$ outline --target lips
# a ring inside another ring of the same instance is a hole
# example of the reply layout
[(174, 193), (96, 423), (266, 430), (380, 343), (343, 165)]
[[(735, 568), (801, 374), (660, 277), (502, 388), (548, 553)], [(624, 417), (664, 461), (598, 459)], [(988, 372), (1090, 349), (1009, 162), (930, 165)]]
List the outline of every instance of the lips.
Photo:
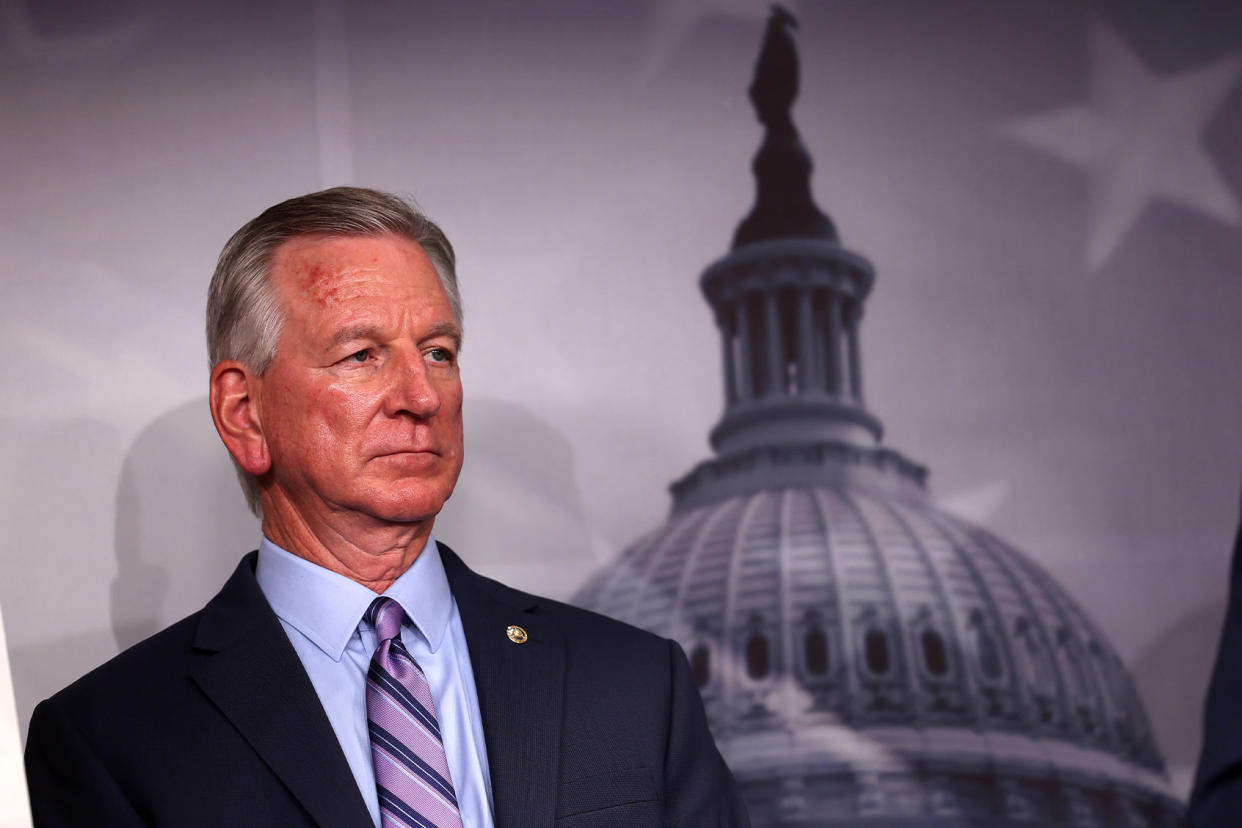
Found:
[(379, 452), (374, 455), (374, 459), (389, 458), (414, 457), (424, 456), (435, 457), (439, 457), (439, 451), (429, 448), (397, 448)]

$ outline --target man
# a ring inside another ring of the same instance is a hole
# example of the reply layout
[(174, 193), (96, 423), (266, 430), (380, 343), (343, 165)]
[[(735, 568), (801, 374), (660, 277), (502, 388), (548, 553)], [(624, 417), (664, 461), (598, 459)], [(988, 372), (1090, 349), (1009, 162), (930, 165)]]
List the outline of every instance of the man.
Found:
[(25, 759), (37, 825), (510, 826), (746, 825), (744, 809), (711, 737), (685, 657), (675, 644), (602, 617), (512, 590), (470, 571), (452, 551), (432, 539), (433, 520), (453, 490), (462, 462), (461, 318), (451, 245), (435, 225), (392, 195), (339, 187), (277, 204), (238, 231), (223, 250), (209, 293), (210, 405), (216, 428), (237, 466), (248, 500), (262, 518), (263, 540), (205, 609), (129, 650), (38, 706), (31, 722)]
[(1229, 599), (1215, 664), (1204, 707), (1204, 739), (1187, 814), (1187, 824), (1196, 828), (1210, 828), (1242, 825), (1242, 525), (1235, 538), (1231, 567)]

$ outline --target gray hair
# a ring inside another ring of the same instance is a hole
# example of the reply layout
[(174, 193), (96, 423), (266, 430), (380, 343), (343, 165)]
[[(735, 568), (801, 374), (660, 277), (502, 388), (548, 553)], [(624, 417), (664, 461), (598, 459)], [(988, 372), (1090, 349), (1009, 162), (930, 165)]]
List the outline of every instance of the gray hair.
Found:
[[(455, 270), (455, 252), (440, 227), (402, 198), (374, 190), (354, 187), (338, 187), (290, 199), (271, 207), (239, 229), (224, 246), (210, 284), (207, 303), (206, 330), (209, 361), (212, 366), (224, 360), (236, 360), (257, 374), (262, 374), (274, 359), (286, 316), (270, 280), (273, 258), (278, 248), (290, 239), (312, 235), (345, 237), (395, 234), (418, 244), (430, 260), (445, 291), (459, 327), (463, 321), (462, 306)], [(234, 463), (248, 506), (256, 516), (262, 517), (257, 478)]]

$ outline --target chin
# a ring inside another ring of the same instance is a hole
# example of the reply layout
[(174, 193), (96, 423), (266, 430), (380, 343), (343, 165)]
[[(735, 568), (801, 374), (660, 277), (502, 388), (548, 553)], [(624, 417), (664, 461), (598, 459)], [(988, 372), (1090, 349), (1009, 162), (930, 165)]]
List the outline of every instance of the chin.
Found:
[(418, 522), (434, 518), (440, 512), (451, 493), (451, 488), (446, 491), (429, 492), (422, 486), (420, 491), (404, 493), (390, 488), (378, 496), (368, 499), (364, 510), (381, 520), (399, 523), (409, 523)]

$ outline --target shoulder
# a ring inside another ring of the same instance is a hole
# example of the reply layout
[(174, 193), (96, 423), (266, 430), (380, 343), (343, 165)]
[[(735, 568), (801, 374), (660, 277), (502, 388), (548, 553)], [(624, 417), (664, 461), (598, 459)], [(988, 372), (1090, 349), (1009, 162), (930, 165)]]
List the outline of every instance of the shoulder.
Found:
[(186, 714), (199, 704), (186, 674), (198, 617), (197, 613), (125, 650), (38, 704), (31, 713), (25, 748), (26, 768), (33, 799), (46, 805), (50, 791), (61, 797), (60, 779), (78, 779), (81, 771), (111, 797), (118, 783), (95, 771), (100, 767), (128, 767), (136, 749), (141, 755), (179, 724), (198, 717)]
[(261, 612), (272, 613), (262, 599), (253, 575), (252, 555), (244, 558), (231, 578), (207, 606), (128, 648), (59, 691), (49, 699), (54, 705), (88, 718), (97, 710), (99, 717), (115, 717), (129, 710), (137, 711), (160, 707), (162, 699), (174, 699), (186, 694), (188, 675), (197, 661), (223, 638), (222, 629), (232, 627), (235, 635), (244, 634)]
[(154, 690), (155, 686), (164, 682), (164, 677), (175, 671), (175, 665), (184, 664), (186, 654), (191, 651), (201, 612), (189, 616), (125, 650), (70, 684), (52, 697), (77, 709), (83, 709), (82, 702), (89, 702), (85, 708), (111, 707), (131, 700), (136, 689), (146, 686)]

